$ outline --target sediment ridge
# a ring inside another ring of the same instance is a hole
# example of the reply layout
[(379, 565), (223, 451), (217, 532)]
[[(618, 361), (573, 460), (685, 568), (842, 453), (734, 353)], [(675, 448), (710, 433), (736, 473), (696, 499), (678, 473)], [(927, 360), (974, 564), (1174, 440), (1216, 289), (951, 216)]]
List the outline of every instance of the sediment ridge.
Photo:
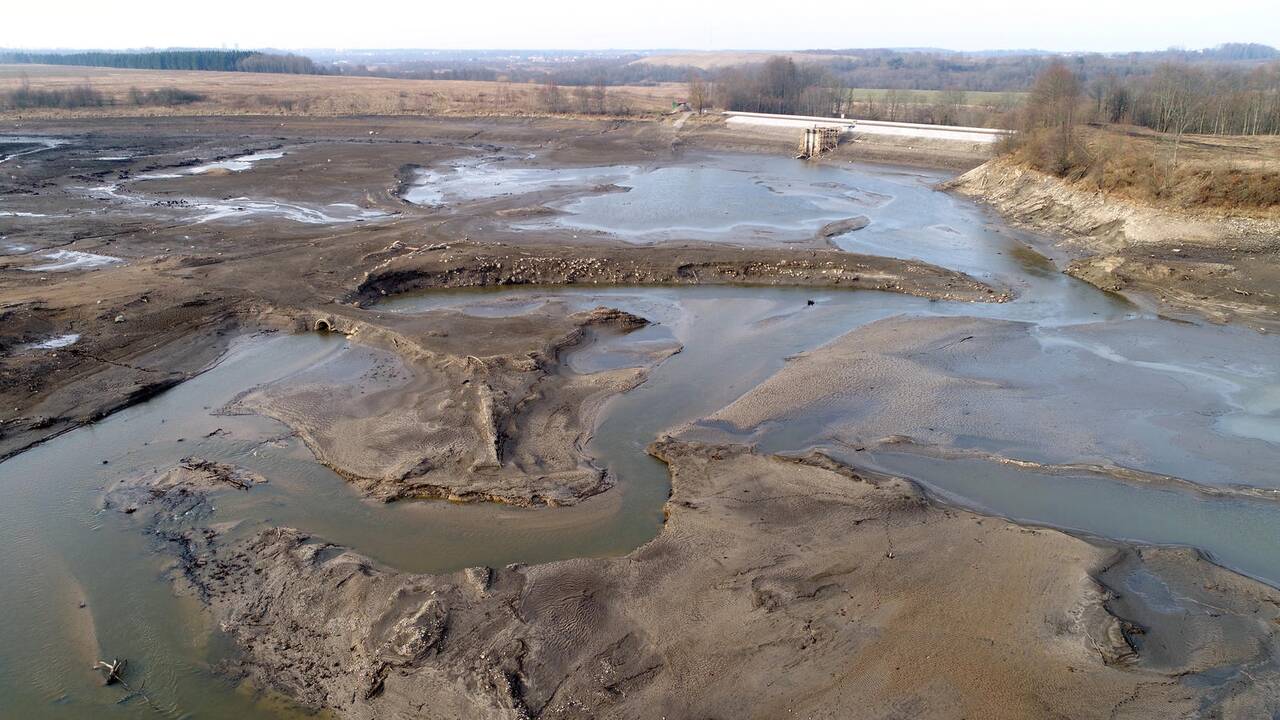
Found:
[(1009, 291), (997, 289), (964, 274), (920, 262), (826, 250), (753, 249), (700, 244), (678, 246), (593, 248), (556, 246), (522, 247), (468, 242), (412, 247), (401, 244), (383, 251), (389, 256), (368, 272), (347, 300), (364, 306), (383, 297), (418, 289), (582, 284), (611, 285), (669, 285), (728, 284), (843, 288), (888, 291), (939, 299), (978, 302), (1003, 302), (1013, 297)]

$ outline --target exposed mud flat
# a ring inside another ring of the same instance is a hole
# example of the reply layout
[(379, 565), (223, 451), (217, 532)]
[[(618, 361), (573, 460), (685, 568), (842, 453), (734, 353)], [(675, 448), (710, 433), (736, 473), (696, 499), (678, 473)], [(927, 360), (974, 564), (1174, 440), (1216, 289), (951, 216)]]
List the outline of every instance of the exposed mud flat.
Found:
[[(297, 711), (245, 696), (264, 688), (345, 717), (648, 717), (652, 716), (1067, 717), (1267, 716), (1276, 713), (1276, 592), (1186, 551), (1144, 544), (1191, 544), (1226, 566), (1276, 584), (1274, 466), (1279, 398), (1269, 336), (1161, 322), (1063, 275), (992, 216), (931, 189), (939, 174), (709, 155), (722, 131), (639, 123), (361, 121), (248, 119), (119, 128), (66, 124), (59, 142), (6, 166), (0, 235), (27, 249), (0, 268), (0, 450), (6, 454), (69, 433), (0, 467), (14, 501), (2, 531), (26, 565), (78, 543), (101, 567), (78, 560), (57, 595), (142, 614), (96, 631), (93, 644), (141, 648), (139, 665), (164, 697), (238, 717), (286, 717)], [(666, 218), (689, 182), (713, 176), (780, 216)], [(123, 718), (142, 711), (52, 680), (47, 695), (20, 687), (18, 707), (62, 718), (93, 707)], [(28, 627), (0, 627), (5, 639), (24, 638), (78, 608), (33, 606), (22, 582), (5, 590)], [(30, 276), (39, 250), (120, 258), (117, 265)], [(300, 333), (250, 363), (241, 357), (232, 336), (266, 328)], [(43, 648), (35, 668), (59, 668), (94, 649)], [(193, 378), (192, 382), (103, 424), (68, 432)], [(641, 448), (676, 424), (684, 427), (651, 449), (670, 466), (672, 484)], [(301, 222), (282, 207), (376, 222)], [(665, 308), (662, 293), (687, 293), (696, 318)], [(133, 643), (156, 622), (191, 632)], [(425, 179), (421, 206), (402, 200), (408, 185)], [(482, 293), (501, 286), (544, 286), (527, 295)], [(10, 643), (0, 657), (25, 667), (24, 649)], [(412, 300), (405, 291), (477, 288)], [(77, 334), (73, 345), (34, 347)], [(159, 576), (177, 579), (177, 601)]]
[[(1049, 328), (997, 320), (902, 316), (868, 324), (825, 346), (793, 358), (785, 368), (726, 407), (681, 429), (678, 437), (712, 443), (741, 442), (772, 452), (803, 453), (815, 447), (845, 461), (912, 478), (951, 503), (1096, 536), (1199, 547), (1230, 567), (1273, 584), (1280, 583), (1280, 568), (1271, 549), (1279, 539), (1280, 493), (1272, 467), (1277, 463), (1272, 398), (1280, 384), (1275, 368), (1242, 360), (1272, 354), (1271, 340), (1241, 329), (1182, 328), (1162, 338), (1167, 323), (1143, 320)], [(1191, 342), (1199, 351), (1174, 350)]]
[[(185, 579), (247, 651), (244, 671), (310, 705), (335, 708), (342, 717), (650, 717), (760, 716), (819, 713), (845, 717), (1025, 717), (1049, 712), (1074, 717), (1159, 717), (1208, 710), (1239, 717), (1275, 712), (1277, 592), (1208, 565), (1191, 553), (1107, 550), (1050, 530), (1031, 529), (931, 505), (907, 482), (853, 471), (820, 457), (799, 461), (756, 455), (742, 448), (667, 442), (651, 449), (672, 467), (673, 491), (662, 535), (625, 558), (472, 569), (446, 576), (406, 575), (298, 531), (281, 527), (229, 545), (207, 528), (186, 535)], [(1176, 609), (1126, 592), (1121, 615), (1116, 594), (1098, 580), (1141, 582), (1154, 562)], [(1210, 680), (1209, 669), (1248, 665), (1249, 679)], [(1161, 649), (1152, 661), (1134, 653), (1135, 641)], [(1192, 614), (1193, 622), (1168, 624), (1172, 612)]]
[[(317, 322), (393, 348), (399, 353), (371, 350), (354, 368), (329, 366), (241, 396), (232, 409), (256, 411), (282, 421), (299, 432), (319, 460), (358, 484), (366, 492), (381, 499), (442, 498), (457, 501), (483, 500), (522, 505), (569, 505), (608, 489), (610, 480), (582, 451), (600, 405), (608, 397), (636, 387), (645, 377), (643, 366), (584, 374), (567, 369), (564, 359), (576, 346), (592, 344), (597, 334), (627, 333), (648, 324), (646, 320), (624, 312), (605, 309), (567, 315), (554, 312), (507, 318), (481, 318), (445, 311), (418, 318), (392, 316), (384, 327), (371, 318), (356, 325), (330, 319)], [(660, 352), (648, 364), (662, 359)]]
[[(1232, 436), (1222, 428), (1232, 409), (1242, 417), (1252, 416), (1243, 397), (1274, 387), (1280, 378), (1266, 366), (1216, 367), (1213, 358), (1239, 352), (1245, 357), (1262, 358), (1272, 343), (1258, 342), (1248, 333), (1238, 333), (1233, 347), (1220, 334), (1187, 329), (1162, 341), (1157, 325), (1144, 335), (1143, 347), (1132, 346), (1137, 321), (1118, 325), (1097, 324), (1048, 330), (1028, 324), (985, 319), (900, 317), (874, 323), (791, 361), (787, 368), (700, 424), (707, 432), (778, 447), (835, 438), (845, 445), (869, 447), (883, 441), (976, 450), (1034, 463), (1109, 466), (1186, 479), (1209, 488), (1260, 488), (1280, 491), (1273, 467), (1280, 462), (1280, 448), (1245, 434)], [(1163, 364), (1174, 343), (1186, 342), (1203, 334), (1204, 364), (1192, 364), (1184, 352), (1180, 366)]]
[[(760, 283), (885, 289), (938, 298), (1002, 300), (1008, 292), (996, 282), (982, 282), (925, 264), (774, 247), (742, 253), (726, 243), (633, 248), (621, 240), (593, 237), (569, 243), (562, 229), (515, 230), (508, 209), (541, 208), (569, 196), (615, 189), (567, 187), (514, 196), (454, 214), (408, 206), (395, 195), (399, 167), (410, 164), (426, 167), (501, 151), (500, 139), (522, 158), (539, 149), (539, 162), (553, 166), (602, 157), (625, 164), (653, 163), (654, 152), (673, 153), (664, 132), (628, 125), (599, 137), (596, 125), (469, 123), (410, 123), (373, 143), (360, 123), (295, 121), (286, 140), (277, 122), (218, 121), (209, 126), (177, 120), (150, 127), (74, 122), (46, 130), (50, 144), (0, 180), (8, 217), (0, 218), (0, 234), (15, 254), (5, 255), (0, 274), (40, 266), (43, 251), (117, 258), (120, 263), (93, 270), (81, 262), (32, 285), (27, 271), (8, 274), (0, 299), (5, 320), (0, 347), (36, 342), (57, 333), (82, 335), (66, 352), (0, 358), (0, 384), (12, 397), (0, 404), (0, 456), (147, 396), (172, 356), (188, 374), (215, 359), (219, 345), (191, 354), (204, 332), (216, 334), (235, 324), (257, 327), (264, 309), (310, 310), (336, 299), (366, 302), (411, 288), (513, 283)], [(61, 393), (65, 385), (121, 374), (133, 367), (135, 377), (83, 386), (90, 390)], [(85, 188), (117, 186), (116, 199), (86, 198)], [(191, 169), (220, 164), (238, 171), (191, 173)], [(176, 176), (138, 182), (143, 175)], [(486, 242), (465, 240), (475, 230)], [(177, 341), (172, 355), (162, 348)]]

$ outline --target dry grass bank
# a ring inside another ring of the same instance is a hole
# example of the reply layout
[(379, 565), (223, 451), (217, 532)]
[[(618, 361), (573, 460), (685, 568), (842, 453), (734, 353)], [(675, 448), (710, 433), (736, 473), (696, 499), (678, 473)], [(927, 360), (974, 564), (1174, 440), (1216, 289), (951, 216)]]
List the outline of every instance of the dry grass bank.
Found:
[[(0, 93), (7, 93), (27, 83), (35, 90), (72, 90), (86, 85), (106, 98), (104, 106), (69, 109), (51, 108), (0, 111), (0, 117), (8, 119), (141, 116), (259, 115), (264, 114), (326, 116), (359, 115), (437, 115), (450, 116), (545, 115), (539, 85), (481, 81), (454, 81), (196, 71), (166, 71), (43, 65), (0, 65)], [(667, 84), (650, 87), (622, 86), (608, 88), (609, 109), (622, 114), (648, 114), (671, 110), (671, 101), (686, 94), (683, 84)], [(200, 101), (174, 106), (138, 106), (129, 100), (133, 88), (145, 93), (174, 88), (204, 96)], [(561, 88), (566, 97), (571, 97), (572, 88)]]
[[(1177, 316), (1191, 314), (1222, 322), (1237, 321), (1268, 332), (1280, 329), (1280, 136), (1184, 136), (1180, 140), (1144, 129), (1115, 127), (1081, 129), (1064, 170), (1056, 161), (1050, 142), (1024, 138), (1020, 148), (963, 175), (950, 186), (991, 205), (1010, 221), (1048, 234), (1073, 259), (1066, 272), (1108, 291), (1125, 293), (1137, 302)], [(1176, 142), (1177, 164), (1172, 162)]]
[(1081, 129), (1066, 167), (1055, 167), (1054, 136), (1024, 136), (1012, 154), (1015, 162), (1030, 168), (1057, 174), (1075, 188), (1165, 209), (1272, 218), (1280, 218), (1280, 136), (1229, 136), (1185, 135), (1181, 138), (1131, 126)]

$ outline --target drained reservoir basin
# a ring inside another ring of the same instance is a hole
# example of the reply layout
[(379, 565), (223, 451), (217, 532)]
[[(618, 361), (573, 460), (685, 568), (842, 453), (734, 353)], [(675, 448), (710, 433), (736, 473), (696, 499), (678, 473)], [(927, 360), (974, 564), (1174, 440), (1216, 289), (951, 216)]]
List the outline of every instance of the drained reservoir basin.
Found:
[[(125, 514), (103, 509), (106, 488), (193, 456), (244, 467), (269, 480), (249, 491), (220, 490), (203, 522), (235, 538), (273, 526), (291, 526), (405, 571), (427, 572), (627, 554), (659, 533), (670, 488), (667, 470), (645, 448), (664, 433), (712, 442), (750, 442), (764, 452), (801, 454), (816, 448), (849, 464), (911, 479), (942, 501), (1021, 522), (1063, 528), (1095, 539), (1192, 546), (1232, 569), (1280, 587), (1280, 443), (1274, 432), (1280, 415), (1280, 340), (1240, 328), (1166, 322), (1063, 274), (1033, 249), (1037, 239), (1006, 227), (980, 208), (930, 188), (936, 174), (875, 167), (815, 167), (784, 160), (726, 155), (666, 169), (586, 169), (564, 175), (486, 168), (483, 180), (464, 180), (462, 167), (429, 179), (441, 186), (417, 196), (425, 204), (482, 200), (489, 184), (517, 194), (564, 182), (581, 191), (554, 204), (559, 213), (529, 226), (575, 229), (645, 243), (685, 238), (747, 244), (810, 241), (827, 222), (865, 214), (868, 226), (830, 240), (845, 250), (919, 258), (1016, 289), (1017, 299), (1003, 304), (949, 303), (891, 293), (789, 288), (707, 287), (536, 287), (435, 292), (389, 297), (373, 310), (419, 316), (458, 311), (480, 317), (557, 317), (605, 305), (651, 320), (644, 330), (567, 348), (564, 359), (570, 371), (586, 375), (650, 362), (654, 348), (680, 347), (651, 367), (643, 384), (606, 402), (587, 446), (588, 454), (612, 476), (616, 487), (570, 507), (537, 509), (421, 501), (373, 503), (316, 459), (287, 426), (265, 417), (224, 411), (241, 394), (256, 387), (305, 382), (363, 387), (379, 370), (380, 356), (355, 340), (332, 335), (266, 333), (241, 337), (215, 367), (161, 395), (0, 462), (0, 572), (12, 580), (0, 585), (0, 692), (14, 716), (47, 718), (171, 716), (277, 718), (300, 712), (276, 696), (234, 683), (218, 668), (235, 654), (192, 598), (174, 594), (169, 557), (155, 548), (175, 539), (146, 535)], [(88, 666), (104, 652), (128, 658), (148, 697), (117, 705), (119, 691), (97, 687)], [(589, 190), (604, 181), (630, 190)]]

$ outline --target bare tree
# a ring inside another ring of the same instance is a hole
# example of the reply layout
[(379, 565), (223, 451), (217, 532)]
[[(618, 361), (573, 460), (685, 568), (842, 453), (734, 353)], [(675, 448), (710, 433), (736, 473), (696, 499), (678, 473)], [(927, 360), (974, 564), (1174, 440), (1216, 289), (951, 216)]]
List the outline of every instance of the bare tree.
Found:
[(1046, 129), (1052, 134), (1053, 170), (1061, 175), (1071, 166), (1072, 154), (1075, 148), (1075, 130), (1081, 95), (1081, 86), (1078, 78), (1062, 61), (1054, 61), (1037, 78), (1026, 107), (1027, 130)]
[(553, 113), (563, 112), (565, 108), (563, 95), (554, 77), (549, 74), (541, 90), (542, 102), (546, 110)]
[(580, 114), (592, 114), (592, 99), (590, 91), (586, 86), (579, 85), (572, 89), (572, 94), (574, 110)]
[(940, 124), (956, 124), (960, 122), (961, 114), (966, 103), (966, 95), (962, 90), (945, 90), (939, 97), (937, 117), (935, 121)]
[(687, 101), (691, 109), (701, 114), (706, 106), (708, 94), (707, 85), (700, 75), (695, 71), (690, 70), (688, 78)]
[(1177, 167), (1178, 153), (1183, 135), (1201, 115), (1207, 94), (1204, 89), (1205, 79), (1200, 72), (1181, 64), (1165, 64), (1157, 71), (1155, 82), (1161, 127), (1159, 131), (1173, 135), (1171, 153), (1165, 176), (1165, 186), (1168, 186)]
[(902, 102), (899, 91), (895, 89), (886, 90), (884, 101), (885, 120), (894, 121), (899, 120), (899, 115)]
[(592, 87), (591, 94), (591, 99), (594, 112), (602, 115), (607, 113), (607, 89), (605, 77), (599, 76), (595, 81)]

